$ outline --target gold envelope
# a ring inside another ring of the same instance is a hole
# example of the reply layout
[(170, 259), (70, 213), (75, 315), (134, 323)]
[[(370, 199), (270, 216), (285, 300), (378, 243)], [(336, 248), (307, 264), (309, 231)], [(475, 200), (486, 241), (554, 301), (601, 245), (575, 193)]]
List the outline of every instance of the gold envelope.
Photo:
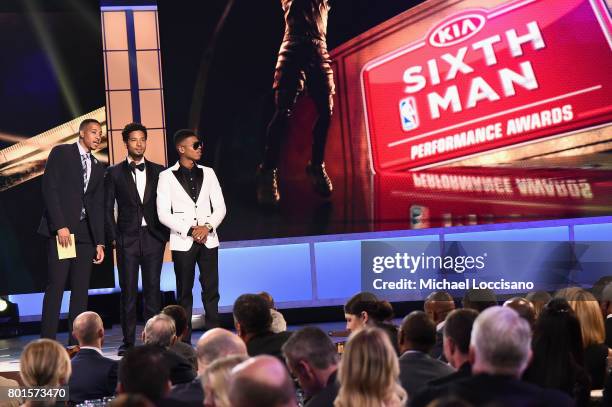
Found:
[(64, 247), (60, 245), (58, 236), (56, 236), (56, 240), (58, 255), (59, 260), (65, 259), (76, 258), (76, 250), (75, 239), (74, 234), (71, 234), (70, 236), (72, 244), (67, 247)]

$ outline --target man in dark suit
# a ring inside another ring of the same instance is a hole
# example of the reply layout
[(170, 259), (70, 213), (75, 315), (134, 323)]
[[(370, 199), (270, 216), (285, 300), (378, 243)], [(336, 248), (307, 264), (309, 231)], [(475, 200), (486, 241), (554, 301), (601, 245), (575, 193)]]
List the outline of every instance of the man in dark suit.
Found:
[(427, 406), (433, 399), (448, 396), (455, 396), (475, 406), (492, 405), (503, 407), (527, 406), (552, 407), (574, 406), (575, 402), (567, 395), (557, 390), (546, 389), (519, 380), (531, 359), (531, 329), (527, 321), (520, 317), (517, 312), (508, 307), (493, 306), (483, 311), (475, 320), (471, 336), (470, 355), (473, 376), (454, 381), (435, 392), (416, 395), (411, 402), (412, 407)]
[[(104, 258), (104, 241), (103, 186), (104, 166), (90, 153), (99, 147), (102, 136), (101, 124), (96, 120), (87, 118), (79, 125), (79, 140), (75, 144), (55, 146), (50, 153), (42, 180), (42, 192), (44, 204), (44, 212), (37, 232), (48, 239), (48, 279), (43, 302), (41, 330), (41, 337), (55, 339), (57, 331), (61, 302), (68, 274), (71, 280), (71, 295), (69, 311), (69, 332), (72, 332), (72, 320), (87, 309), (87, 300), (92, 264), (101, 264)], [(59, 260), (57, 243), (64, 247), (76, 244), (76, 258)], [(75, 339), (70, 335), (69, 344), (76, 344)], [(70, 234), (74, 234), (74, 243)]]
[(288, 369), (297, 380), (304, 392), (307, 399), (305, 407), (317, 407), (332, 406), (339, 390), (339, 385), (336, 379), (338, 366), (338, 356), (336, 347), (327, 334), (317, 327), (305, 327), (294, 333), (285, 343), (282, 348)]
[(457, 370), (451, 374), (433, 380), (429, 382), (429, 386), (438, 386), (445, 385), (455, 380), (471, 376), (471, 365), (469, 359), (469, 346), (473, 324), (478, 315), (477, 311), (470, 309), (459, 309), (451, 312), (446, 318), (443, 330), (443, 348), (445, 358), (451, 366)]
[(432, 380), (452, 373), (454, 369), (448, 365), (430, 356), (429, 352), (434, 345), (436, 340), (436, 328), (433, 321), (429, 318), (425, 312), (419, 311), (413, 311), (407, 316), (403, 320), (399, 331), (398, 338), (401, 355), (399, 359), (400, 371), (400, 382), (409, 395), (413, 395), (425, 388), (427, 383)]
[(145, 345), (152, 345), (160, 348), (167, 367), (169, 368), (172, 385), (187, 383), (193, 380), (196, 375), (194, 367), (182, 356), (168, 349), (177, 341), (174, 322), (171, 317), (163, 314), (158, 314), (147, 321), (142, 335)]
[(78, 315), (73, 324), (73, 335), (77, 338), (80, 349), (71, 361), (72, 371), (68, 385), (70, 389), (70, 400), (76, 404), (81, 403), (86, 400), (97, 399), (114, 396), (117, 383), (117, 375), (118, 365), (117, 361), (102, 356), (101, 348), (104, 340), (104, 328), (100, 316), (94, 312), (88, 311)]
[(271, 331), (272, 317), (269, 310), (268, 304), (265, 299), (255, 294), (243, 294), (236, 299), (233, 308), (233, 313), (236, 331), (246, 344), (248, 353), (251, 357), (264, 354), (274, 356), (284, 362), (281, 349), (283, 345), (291, 335), (291, 332), (286, 332), (275, 333)]
[[(119, 356), (135, 343), (136, 309), (138, 290), (138, 269), (142, 267), (142, 283), (144, 302), (144, 316), (146, 321), (159, 312), (161, 306), (160, 289), (160, 277), (165, 246), (169, 233), (167, 228), (160, 223), (157, 214), (156, 193), (159, 174), (165, 167), (145, 159), (147, 136), (147, 129), (139, 123), (130, 123), (124, 127), (122, 134), (127, 150), (127, 159), (108, 168), (105, 177), (105, 227), (107, 238), (117, 248), (117, 263), (119, 282), (121, 289), (121, 323), (123, 335), (123, 342), (119, 349)], [(115, 203), (119, 215), (115, 221)]]

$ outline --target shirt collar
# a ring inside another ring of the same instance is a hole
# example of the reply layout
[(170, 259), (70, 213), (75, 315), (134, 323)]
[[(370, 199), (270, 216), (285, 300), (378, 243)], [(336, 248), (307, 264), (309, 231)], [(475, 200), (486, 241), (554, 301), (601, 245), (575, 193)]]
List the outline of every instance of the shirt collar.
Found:
[(416, 350), (409, 350), (405, 351), (402, 355), (402, 356), (408, 354), (424, 354), (426, 353)]
[(193, 172), (199, 168), (195, 162), (194, 164), (191, 169), (190, 169), (179, 164), (179, 170), (188, 174), (192, 172)]
[(81, 345), (80, 350), (87, 349), (94, 350), (100, 354), (102, 357), (103, 355), (102, 350), (96, 347), (88, 346), (82, 346)]
[[(130, 156), (127, 156), (127, 160), (128, 166), (131, 162), (135, 162)], [(140, 163), (145, 163), (145, 158), (143, 157), (140, 161), (136, 162), (136, 166), (137, 165), (142, 164)]]
[(81, 145), (80, 141), (76, 141), (78, 142), (76, 143), (79, 151), (79, 153), (82, 157), (85, 154), (91, 154), (91, 152), (90, 151), (86, 151), (84, 147)]

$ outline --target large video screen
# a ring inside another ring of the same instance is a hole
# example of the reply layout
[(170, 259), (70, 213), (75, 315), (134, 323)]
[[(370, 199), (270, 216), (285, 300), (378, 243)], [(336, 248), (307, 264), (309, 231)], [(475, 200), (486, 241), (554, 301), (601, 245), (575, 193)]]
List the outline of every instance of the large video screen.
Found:
[[(214, 168), (222, 185), (229, 213), (219, 231), (224, 241), (321, 235), (599, 216), (612, 214), (612, 98), (612, 51), (610, 15), (603, 0), (568, 0), (428, 2), (328, 1), (199, 2), (179, 10), (171, 0), (158, 0), (163, 61), (169, 164), (176, 160), (171, 134), (178, 128), (196, 128), (204, 142), (204, 164)], [(330, 78), (316, 67), (326, 57), (319, 51), (324, 38), (329, 51), (335, 91), (325, 153), (325, 166), (334, 188), (329, 199), (316, 193), (306, 170), (311, 154), (322, 92)], [(271, 205), (258, 202), (258, 165), (268, 159), (264, 149), (272, 133), (282, 141), (275, 165), (280, 199)], [(295, 91), (295, 81), (305, 84), (294, 104), (285, 102), (280, 110), (275, 108), (274, 72), (278, 91)], [(274, 114), (287, 114), (286, 128), (279, 131), (277, 122)], [(302, 44), (303, 48), (281, 45), (283, 39)]]
[[(43, 210), (41, 187), (41, 178), (50, 149), (56, 144), (77, 142), (78, 126), (83, 117), (94, 117), (104, 124), (105, 114), (104, 72), (99, 2), (92, 0), (73, 2), (57, 1), (28, 0), (0, 2), (0, 93), (2, 104), (0, 111), (0, 233), (2, 243), (0, 247), (0, 295), (42, 291), (46, 282), (47, 256), (45, 238), (36, 234)], [(114, 286), (110, 260), (97, 267), (92, 274), (92, 287)], [(93, 153), (103, 163), (108, 163), (107, 142), (105, 137), (101, 148)]]

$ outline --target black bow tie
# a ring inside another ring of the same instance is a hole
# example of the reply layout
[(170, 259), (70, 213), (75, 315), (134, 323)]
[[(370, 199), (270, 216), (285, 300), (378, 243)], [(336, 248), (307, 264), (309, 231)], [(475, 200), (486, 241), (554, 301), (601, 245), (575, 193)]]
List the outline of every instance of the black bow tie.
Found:
[(145, 164), (143, 163), (137, 164), (134, 161), (130, 162), (131, 171), (135, 172), (136, 168), (137, 169), (140, 171), (144, 171), (145, 167)]

